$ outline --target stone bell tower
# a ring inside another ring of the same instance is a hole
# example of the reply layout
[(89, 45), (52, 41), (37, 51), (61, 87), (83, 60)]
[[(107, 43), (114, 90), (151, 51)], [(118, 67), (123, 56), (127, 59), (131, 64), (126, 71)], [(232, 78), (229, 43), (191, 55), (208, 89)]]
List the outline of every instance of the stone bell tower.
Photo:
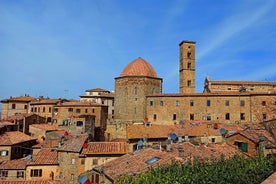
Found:
[(195, 46), (196, 42), (192, 41), (183, 41), (179, 44), (180, 50), (180, 56), (179, 75), (180, 75), (179, 92), (180, 94), (184, 94), (195, 93)]

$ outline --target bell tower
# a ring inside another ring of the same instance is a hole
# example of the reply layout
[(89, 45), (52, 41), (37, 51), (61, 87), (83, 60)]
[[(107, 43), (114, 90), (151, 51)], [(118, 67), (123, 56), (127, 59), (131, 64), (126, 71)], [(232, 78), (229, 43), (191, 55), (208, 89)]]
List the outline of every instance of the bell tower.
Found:
[(195, 46), (196, 42), (192, 41), (183, 41), (179, 44), (180, 50), (180, 59), (179, 72), (180, 76), (179, 91), (180, 94), (195, 93)]

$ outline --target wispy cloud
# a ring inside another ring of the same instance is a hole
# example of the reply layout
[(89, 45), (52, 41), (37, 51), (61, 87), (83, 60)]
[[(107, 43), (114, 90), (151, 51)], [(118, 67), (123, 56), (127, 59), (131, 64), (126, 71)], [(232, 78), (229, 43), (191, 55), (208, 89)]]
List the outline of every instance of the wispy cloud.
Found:
[(207, 39), (205, 44), (201, 49), (197, 56), (197, 60), (203, 58), (210, 53), (230, 39), (234, 37), (240, 33), (245, 31), (251, 27), (253, 27), (257, 26), (260, 21), (268, 12), (272, 11), (273, 8), (275, 4), (275, 1), (271, 0), (272, 1), (263, 1), (261, 5), (262, 6), (250, 6), (250, 2), (245, 8), (246, 9), (241, 10), (236, 14), (234, 14), (229, 17), (228, 17), (215, 27), (214, 28), (213, 35), (209, 35), (205, 37), (209, 39)]

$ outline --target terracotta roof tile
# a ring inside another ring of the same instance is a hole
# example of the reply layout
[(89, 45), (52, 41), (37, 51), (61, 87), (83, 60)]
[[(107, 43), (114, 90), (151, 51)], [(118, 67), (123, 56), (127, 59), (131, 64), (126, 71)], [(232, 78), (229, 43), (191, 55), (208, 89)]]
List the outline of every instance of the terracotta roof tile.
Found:
[(47, 180), (37, 181), (21, 181), (23, 180), (19, 181), (20, 180), (16, 181), (15, 181), (4, 180), (0, 181), (1, 184), (62, 184), (62, 181)]
[(269, 85), (273, 86), (276, 85), (276, 82), (259, 81), (240, 81), (224, 80), (210, 80), (211, 84), (228, 84), (243, 85)]
[(41, 149), (35, 157), (31, 159), (28, 163), (28, 165), (57, 165), (58, 163), (58, 154), (57, 149), (43, 148), (45, 149)]
[(8, 99), (4, 99), (0, 102), (29, 102), (33, 100), (35, 100), (35, 98), (30, 96), (21, 96), (17, 97), (12, 97)]
[(4, 169), (5, 170), (23, 170), (25, 169), (27, 164), (29, 160), (25, 157), (26, 158), (12, 160), (4, 161), (0, 166), (0, 170)]
[(120, 77), (131, 76), (146, 76), (153, 77), (157, 78), (157, 75), (155, 71), (151, 65), (146, 61), (143, 59), (139, 57), (127, 65), (120, 75)]
[(65, 102), (59, 105), (56, 106), (60, 106), (63, 107), (78, 106), (76, 107), (85, 106), (106, 106), (95, 102), (89, 101), (90, 102), (84, 101), (71, 101), (69, 102)]
[(95, 88), (93, 89), (89, 89), (85, 91), (88, 92), (106, 92), (108, 93), (111, 92), (105, 89), (99, 88)]
[(5, 132), (5, 133), (0, 135), (0, 144), (1, 146), (6, 145), (12, 145), (17, 144), (23, 142), (31, 141), (32, 140), (36, 140), (36, 139), (30, 136), (18, 131), (13, 131), (15, 132)]
[(89, 142), (86, 149), (84, 150), (84, 154), (126, 154), (127, 152), (126, 146), (126, 142)]
[(57, 104), (57, 103), (65, 101), (65, 99), (58, 98), (60, 99), (41, 99), (35, 100), (30, 103), (30, 105), (43, 104)]
[(60, 151), (72, 152), (76, 152), (78, 153), (82, 150), (83, 146), (83, 145), (87, 139), (88, 137), (88, 135), (86, 134), (81, 134), (69, 139), (70, 140), (65, 141), (65, 143), (59, 148), (57, 149)]

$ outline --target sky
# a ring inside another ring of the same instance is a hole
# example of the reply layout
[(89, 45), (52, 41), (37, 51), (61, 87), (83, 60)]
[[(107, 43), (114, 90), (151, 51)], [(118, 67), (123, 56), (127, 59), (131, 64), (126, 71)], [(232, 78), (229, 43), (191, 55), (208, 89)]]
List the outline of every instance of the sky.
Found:
[(77, 99), (89, 89), (100, 88), (113, 91), (115, 86), (115, 80), (129, 63), (140, 56), (151, 64), (159, 77), (163, 79), (163, 93), (179, 93), (179, 43), (185, 40), (196, 41), (196, 92), (203, 92), (204, 77), (208, 76), (213, 80), (276, 81), (276, 64), (275, 60), (276, 36), (276, 0), (138, 0), (19, 0), (0, 0), (0, 99), (19, 96), (27, 94), (34, 97), (41, 96), (55, 98)]

